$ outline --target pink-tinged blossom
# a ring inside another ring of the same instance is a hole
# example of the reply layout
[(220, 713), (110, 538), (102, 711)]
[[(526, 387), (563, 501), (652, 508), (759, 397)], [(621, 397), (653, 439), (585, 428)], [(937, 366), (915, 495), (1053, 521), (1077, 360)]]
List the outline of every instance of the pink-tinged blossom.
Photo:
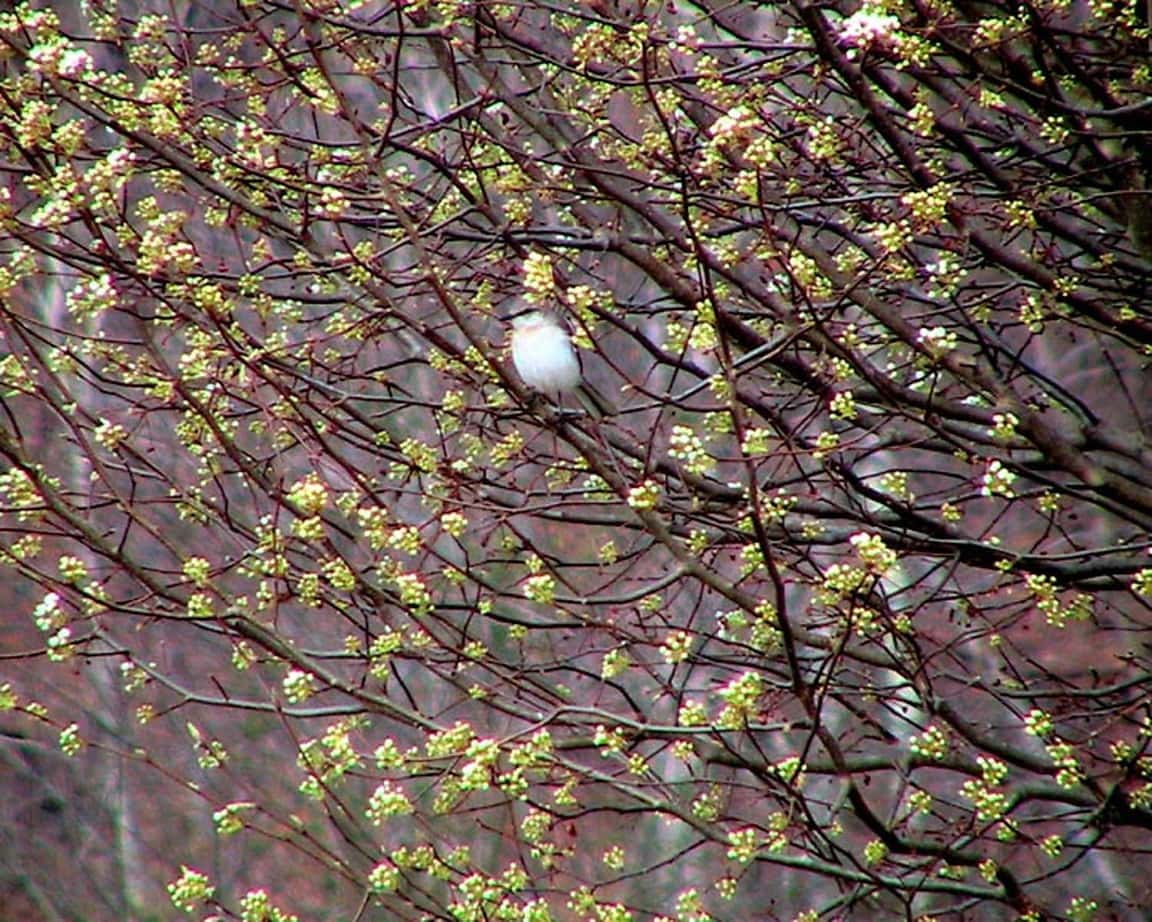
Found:
[(61, 55), (59, 61), (59, 74), (64, 77), (75, 78), (83, 75), (93, 68), (92, 58), (86, 51), (79, 49), (70, 49)]
[(88, 52), (77, 48), (70, 48), (60, 42), (35, 45), (29, 52), (30, 69), (43, 74), (71, 78), (79, 77), (92, 70), (93, 62)]
[(843, 21), (839, 31), (840, 37), (843, 43), (855, 48), (869, 48), (875, 46), (886, 48), (893, 47), (899, 43), (899, 21), (895, 16), (876, 12), (868, 7), (863, 7)]

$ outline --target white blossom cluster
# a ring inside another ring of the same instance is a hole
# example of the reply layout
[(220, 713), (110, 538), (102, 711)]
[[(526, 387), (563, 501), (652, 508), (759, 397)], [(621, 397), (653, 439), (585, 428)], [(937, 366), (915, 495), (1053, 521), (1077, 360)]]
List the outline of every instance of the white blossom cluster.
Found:
[(845, 19), (839, 30), (840, 37), (843, 43), (854, 48), (867, 48), (875, 46), (890, 47), (898, 43), (900, 21), (893, 15), (877, 12), (866, 5)]

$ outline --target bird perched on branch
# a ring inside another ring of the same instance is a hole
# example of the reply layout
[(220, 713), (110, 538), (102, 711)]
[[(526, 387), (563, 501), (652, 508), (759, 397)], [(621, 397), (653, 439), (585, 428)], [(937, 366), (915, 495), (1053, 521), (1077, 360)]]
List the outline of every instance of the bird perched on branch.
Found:
[(554, 316), (543, 311), (531, 310), (513, 316), (511, 342), (513, 363), (522, 381), (529, 387), (546, 395), (558, 398), (565, 393), (575, 394), (589, 415), (598, 418), (614, 413), (616, 409), (584, 379), (578, 354), (567, 328)]

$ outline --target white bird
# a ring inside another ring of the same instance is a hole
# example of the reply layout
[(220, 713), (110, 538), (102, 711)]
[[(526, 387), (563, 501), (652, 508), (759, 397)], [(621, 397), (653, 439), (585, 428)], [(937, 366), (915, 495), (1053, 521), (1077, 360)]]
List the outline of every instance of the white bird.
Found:
[(615, 412), (609, 402), (584, 380), (578, 355), (568, 332), (558, 319), (552, 315), (541, 311), (531, 311), (515, 316), (512, 321), (511, 349), (513, 363), (521, 379), (528, 387), (550, 396), (557, 397), (565, 393), (574, 393), (588, 402), (584, 409), (594, 416), (601, 416)]

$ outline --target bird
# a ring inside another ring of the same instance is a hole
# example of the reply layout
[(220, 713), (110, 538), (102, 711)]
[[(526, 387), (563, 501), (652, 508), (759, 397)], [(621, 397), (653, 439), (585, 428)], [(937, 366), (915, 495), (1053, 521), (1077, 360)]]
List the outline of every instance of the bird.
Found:
[(511, 349), (513, 365), (525, 385), (548, 396), (557, 398), (566, 393), (574, 393), (590, 415), (597, 418), (614, 413), (616, 409), (583, 378), (580, 360), (568, 331), (555, 315), (539, 310), (529, 310), (512, 317)]

